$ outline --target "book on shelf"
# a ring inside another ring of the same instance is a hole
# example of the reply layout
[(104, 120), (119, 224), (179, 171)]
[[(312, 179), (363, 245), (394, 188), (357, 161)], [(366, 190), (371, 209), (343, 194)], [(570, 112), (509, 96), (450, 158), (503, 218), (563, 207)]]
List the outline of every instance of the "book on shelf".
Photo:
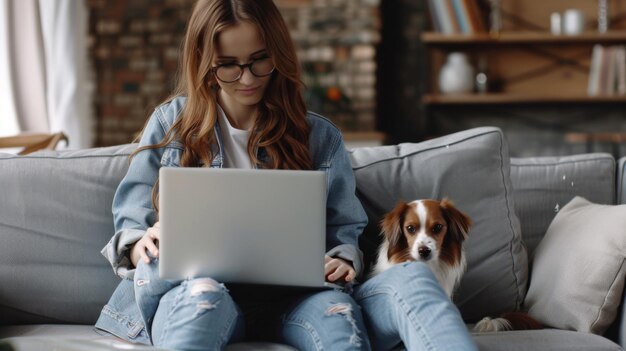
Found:
[(471, 22), (474, 29), (475, 33), (487, 32), (487, 26), (481, 15), (481, 11), (477, 2), (477, 0), (463, 0), (465, 5), (468, 10), (468, 14), (470, 22)]
[(444, 3), (444, 7), (445, 5), (445, 10), (452, 26), (452, 33), (460, 33), (460, 27), (458, 19), (455, 12), (454, 7), (452, 3), (453, 0), (446, 0), (440, 2)]
[(461, 33), (471, 34), (475, 33), (473, 29), (470, 25), (469, 14), (463, 0), (451, 0), (453, 11), (454, 9), (454, 14), (457, 20), (459, 27)]
[(597, 44), (593, 47), (588, 84), (588, 96), (594, 96), (626, 95), (626, 45), (604, 46)]
[(615, 71), (616, 62), (615, 58), (616, 48), (615, 46), (604, 47), (605, 52), (603, 65), (605, 68), (604, 76), (603, 95), (615, 95), (615, 88), (616, 78)]
[(438, 32), (443, 32), (443, 28), (438, 16), (436, 14), (436, 10), (434, 2), (434, 0), (427, 0), (426, 5), (427, 3), (428, 13), (430, 14), (431, 26), (433, 31)]
[(432, 26), (434, 31), (445, 34), (466, 34), (470, 35), (486, 31), (486, 27), (481, 18), (477, 0), (428, 0), (427, 3), (430, 15)]
[(617, 80), (617, 87), (616, 87), (618, 95), (626, 95), (626, 46), (618, 46), (618, 50), (615, 55), (616, 60)]
[(430, 5), (432, 22), (438, 24), (438, 27), (437, 31), (446, 34), (451, 34), (455, 33), (454, 30), (453, 23), (452, 25), (453, 18), (451, 18), (446, 4), (447, 0), (429, 0)]
[(602, 60), (603, 50), (602, 46), (598, 44), (595, 44), (592, 51), (592, 56), (588, 81), (588, 96), (595, 96), (599, 95), (600, 91), (600, 72)]

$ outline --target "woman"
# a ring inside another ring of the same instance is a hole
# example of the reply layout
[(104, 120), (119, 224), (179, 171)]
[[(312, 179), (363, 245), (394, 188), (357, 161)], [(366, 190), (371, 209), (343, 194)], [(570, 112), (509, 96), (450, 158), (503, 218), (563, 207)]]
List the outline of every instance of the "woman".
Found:
[[(209, 277), (180, 281), (165, 281), (158, 278), (160, 226), (158, 220), (158, 171), (161, 166), (258, 168), (275, 169), (326, 170), (328, 184), (327, 205), (327, 249), (325, 269), (326, 279), (331, 282), (351, 283), (362, 268), (361, 254), (357, 247), (357, 238), (368, 221), (355, 194), (355, 182), (340, 132), (328, 120), (306, 111), (302, 95), (299, 66), (287, 28), (272, 0), (201, 0), (196, 3), (187, 28), (182, 56), (179, 85), (173, 97), (157, 108), (144, 128), (139, 147), (134, 153), (128, 172), (120, 184), (112, 204), (116, 233), (102, 252), (123, 279), (102, 312), (95, 327), (130, 341), (183, 350), (222, 349), (229, 343), (246, 339), (269, 339), (288, 344), (302, 350), (317, 349), (369, 349), (369, 342), (359, 308), (350, 295), (338, 290), (318, 291), (288, 291), (284, 289), (229, 285), (229, 289)], [(211, 223), (207, 223), (207, 232), (211, 231)]]
[[(199, 167), (221, 167), (318, 170), (326, 171), (328, 185), (327, 202), (327, 249), (325, 271), (327, 281), (351, 284), (362, 271), (361, 254), (357, 247), (357, 239), (368, 220), (355, 194), (355, 181), (340, 132), (326, 119), (306, 111), (302, 96), (299, 66), (285, 23), (271, 0), (202, 0), (197, 2), (188, 25), (182, 56), (179, 86), (173, 97), (157, 108), (147, 123), (127, 174), (120, 184), (112, 204), (116, 233), (102, 251), (122, 280), (96, 323), (97, 328), (130, 341), (183, 350), (219, 350), (229, 343), (246, 339), (279, 341), (303, 350), (327, 350), (371, 349), (361, 310), (349, 294), (339, 291), (308, 292), (234, 285), (225, 286), (209, 277), (180, 281), (165, 281), (158, 278), (158, 241), (160, 233), (157, 207), (158, 171), (161, 166)], [(367, 322), (376, 347), (390, 348), (402, 340), (409, 349), (459, 350), (474, 347), (457, 312), (426, 267), (409, 263), (389, 270), (364, 284), (355, 294), (367, 311)]]

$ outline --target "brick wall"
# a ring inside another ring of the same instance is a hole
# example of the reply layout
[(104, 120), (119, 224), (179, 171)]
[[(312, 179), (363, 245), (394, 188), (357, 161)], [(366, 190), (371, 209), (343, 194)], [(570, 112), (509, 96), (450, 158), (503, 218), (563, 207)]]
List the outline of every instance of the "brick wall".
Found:
[(150, 113), (158, 103), (167, 97), (173, 86), (179, 51), (179, 44), (184, 34), (186, 20), (190, 13), (193, 0), (87, 0), (90, 12), (90, 38), (89, 54), (91, 58), (96, 88), (95, 101), (96, 127), (96, 145), (103, 146), (130, 142), (141, 129)]
[(309, 109), (322, 114), (334, 121), (344, 131), (370, 131), (376, 129), (376, 88), (377, 70), (376, 51), (380, 38), (379, 0), (276, 0), (278, 5), (291, 31), (303, 69), (303, 79), (307, 87), (306, 99)]
[[(92, 63), (95, 84), (96, 146), (104, 146), (130, 142), (141, 129), (151, 112), (173, 89), (181, 42), (194, 0), (86, 0), (90, 13), (89, 53)], [(278, 0), (277, 4), (291, 29), (305, 73), (303, 78), (308, 87), (306, 96), (309, 108), (330, 118), (344, 130), (357, 131), (368, 131), (376, 129), (376, 46), (379, 40), (380, 26), (378, 19), (379, 0)]]

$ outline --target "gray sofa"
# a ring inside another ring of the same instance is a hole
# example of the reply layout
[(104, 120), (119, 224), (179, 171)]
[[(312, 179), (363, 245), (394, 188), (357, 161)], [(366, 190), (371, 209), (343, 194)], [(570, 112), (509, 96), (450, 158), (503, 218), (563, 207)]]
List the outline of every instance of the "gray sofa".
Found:
[[(357, 181), (357, 192), (371, 220), (361, 239), (367, 263), (371, 263), (379, 239), (377, 222), (399, 199), (434, 198), (448, 197), (474, 220), (474, 224), (467, 244), (468, 268), (454, 299), (469, 327), (483, 317), (523, 308), (526, 293), (531, 285), (534, 252), (559, 210), (577, 195), (599, 204), (626, 203), (626, 158), (617, 161), (607, 154), (587, 154), (563, 157), (509, 158), (506, 140), (499, 128), (483, 127), (460, 132), (420, 143), (353, 149), (350, 153)], [(91, 327), (119, 280), (99, 252), (112, 235), (111, 203), (114, 192), (128, 167), (128, 156), (135, 146), (130, 144), (104, 148), (41, 152), (27, 156), (0, 155), (0, 350), (109, 350), (122, 349), (157, 350), (152, 347), (128, 344), (112, 337), (99, 334)], [(614, 322), (600, 335), (560, 328), (547, 328), (542, 330), (473, 334), (480, 350), (620, 350), (626, 342), (626, 327), (623, 323), (623, 305), (613, 307)], [(234, 350), (287, 350), (289, 347), (274, 344), (245, 343), (228, 347)]]

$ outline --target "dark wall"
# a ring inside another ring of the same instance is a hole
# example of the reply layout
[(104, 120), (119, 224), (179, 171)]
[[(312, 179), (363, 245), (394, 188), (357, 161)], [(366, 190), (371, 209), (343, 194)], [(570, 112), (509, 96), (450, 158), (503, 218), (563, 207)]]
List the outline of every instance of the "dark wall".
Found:
[(380, 9), (382, 25), (381, 36), (378, 52), (377, 92), (378, 96), (377, 123), (378, 129), (386, 133), (389, 137), (389, 142), (394, 143), (421, 140), (425, 134), (425, 122), (421, 108), (420, 99), (426, 88), (427, 60), (425, 49), (420, 40), (420, 35), (426, 26), (426, 21), (424, 1), (414, 0), (382, 0)]

